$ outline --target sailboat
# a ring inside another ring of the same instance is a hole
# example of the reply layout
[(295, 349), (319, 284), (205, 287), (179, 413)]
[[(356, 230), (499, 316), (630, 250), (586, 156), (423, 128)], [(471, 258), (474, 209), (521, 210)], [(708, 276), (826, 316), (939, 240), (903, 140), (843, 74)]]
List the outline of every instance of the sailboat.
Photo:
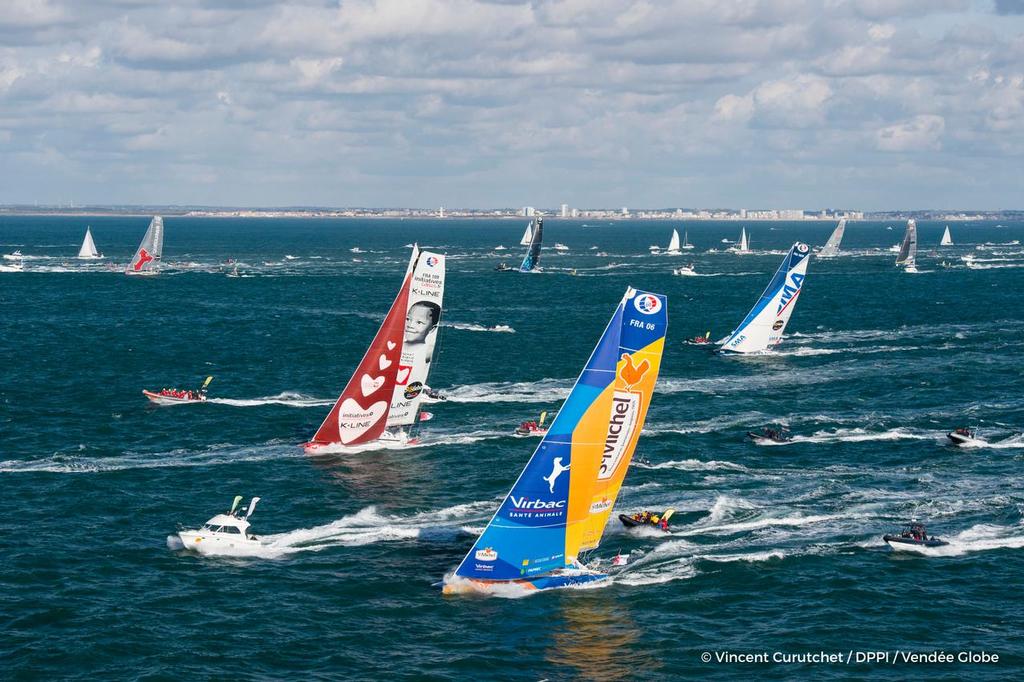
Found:
[(667, 324), (667, 299), (663, 296), (628, 288), (567, 399), (507, 496), (456, 570), (443, 579), (444, 594), (481, 594), (518, 595), (539, 590), (577, 586), (609, 579), (608, 575), (584, 564), (584, 553), (598, 547), (643, 427), (660, 366)]
[(846, 223), (846, 218), (840, 220), (837, 226), (832, 233), (826, 243), (818, 253), (817, 258), (828, 258), (838, 256), (839, 252), (839, 247), (844, 234)]
[(916, 262), (917, 243), (916, 222), (914, 219), (909, 219), (907, 223), (907, 229), (896, 260), (896, 266), (904, 265), (904, 272), (917, 273)]
[(750, 253), (748, 237), (745, 228), (741, 228), (741, 234), (739, 243), (735, 249), (735, 253), (744, 254)]
[(542, 240), (543, 224), (543, 218), (537, 218), (535, 224), (527, 252), (519, 268), (519, 272), (524, 272), (539, 271), (538, 265), (540, 256)]
[(680, 255), (680, 241), (677, 229), (673, 229), (672, 237), (671, 237), (669, 245), (666, 251), (667, 255)]
[(946, 225), (943, 235), (940, 242), (940, 246), (949, 246), (953, 245), (953, 241), (951, 235), (948, 225)]
[(155, 275), (159, 272), (158, 268), (162, 253), (164, 228), (162, 217), (156, 215), (151, 221), (142, 241), (125, 271), (125, 275)]
[(786, 326), (792, 313), (806, 276), (809, 250), (808, 245), (798, 242), (793, 245), (756, 304), (736, 329), (729, 335), (720, 348), (720, 352), (751, 353), (763, 352), (780, 343)]
[(417, 423), (420, 413), (419, 407), (427, 380), (440, 321), (445, 279), (445, 255), (420, 250), (415, 244), (403, 283), (389, 311), (356, 370), (311, 441), (303, 445), (307, 453), (345, 452), (349, 448), (375, 443), (383, 445), (413, 444), (417, 441), (406, 431)]
[(529, 246), (532, 241), (533, 229), (533, 221), (531, 221), (526, 227), (520, 242), (520, 245), (525, 246)]
[(685, 250), (690, 250), (694, 248), (692, 244), (688, 242), (688, 232), (684, 230), (684, 238), (682, 243), (681, 248)]
[(79, 259), (102, 259), (103, 255), (98, 252), (91, 234), (91, 230), (88, 226), (85, 235), (77, 257)]

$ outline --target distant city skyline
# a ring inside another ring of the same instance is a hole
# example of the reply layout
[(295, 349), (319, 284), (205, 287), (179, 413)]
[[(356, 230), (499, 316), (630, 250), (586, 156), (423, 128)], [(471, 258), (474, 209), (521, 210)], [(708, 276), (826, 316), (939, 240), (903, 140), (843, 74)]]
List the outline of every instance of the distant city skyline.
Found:
[(307, 0), (242, 2), (188, 0), (172, 3), (114, 0), (9, 0), (0, 10), (0, 204), (273, 207), (407, 206), (458, 214), (458, 207), (542, 207), (551, 216), (568, 217), (586, 207), (745, 207), (770, 210), (832, 206), (870, 213), (928, 207), (940, 211), (994, 211), (1022, 206), (1024, 179), (1024, 0), (844, 0), (825, 4), (811, 0), (610, 2), (479, 0)]

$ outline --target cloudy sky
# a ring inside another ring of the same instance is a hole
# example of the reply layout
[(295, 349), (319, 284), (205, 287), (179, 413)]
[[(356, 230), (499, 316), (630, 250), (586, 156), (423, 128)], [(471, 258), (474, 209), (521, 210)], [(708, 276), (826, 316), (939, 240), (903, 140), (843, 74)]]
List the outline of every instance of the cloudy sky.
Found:
[(0, 0), (0, 202), (454, 207), (571, 206), (685, 207), (1024, 208), (1024, 0), (306, 0)]

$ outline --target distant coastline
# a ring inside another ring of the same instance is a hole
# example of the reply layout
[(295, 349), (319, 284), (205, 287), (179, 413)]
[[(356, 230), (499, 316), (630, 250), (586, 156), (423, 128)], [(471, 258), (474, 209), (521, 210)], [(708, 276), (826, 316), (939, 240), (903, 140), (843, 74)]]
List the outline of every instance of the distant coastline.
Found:
[(577, 220), (618, 221), (627, 220), (788, 222), (799, 221), (835, 221), (844, 217), (850, 221), (920, 220), (959, 221), (1024, 220), (1024, 208), (995, 211), (944, 210), (927, 209), (873, 212), (835, 209), (815, 210), (785, 209), (592, 209), (575, 209), (569, 214), (564, 206), (560, 209), (508, 208), (488, 209), (347, 208), (304, 207), (254, 208), (189, 206), (38, 206), (11, 204), (0, 206), (0, 216), (76, 216), (91, 217), (114, 216), (146, 216), (228, 218), (288, 218), (311, 219), (321, 218), (400, 219), (520, 219), (538, 217), (560, 220)]

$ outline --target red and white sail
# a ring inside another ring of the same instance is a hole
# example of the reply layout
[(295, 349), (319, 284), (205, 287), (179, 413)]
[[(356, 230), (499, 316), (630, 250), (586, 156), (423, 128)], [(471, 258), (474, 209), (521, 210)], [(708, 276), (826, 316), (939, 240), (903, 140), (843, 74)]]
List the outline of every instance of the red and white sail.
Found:
[(162, 217), (156, 215), (152, 220), (143, 239), (129, 264), (124, 271), (126, 275), (154, 275), (158, 273), (158, 267), (162, 256), (163, 238), (164, 227)]
[(359, 365), (328, 415), (306, 449), (316, 450), (328, 445), (357, 446), (381, 439), (388, 427), (399, 427), (412, 424), (417, 420), (421, 395), (429, 369), (438, 326), (443, 295), (445, 266), (443, 255), (421, 251), (415, 246), (401, 288), (387, 315)]

